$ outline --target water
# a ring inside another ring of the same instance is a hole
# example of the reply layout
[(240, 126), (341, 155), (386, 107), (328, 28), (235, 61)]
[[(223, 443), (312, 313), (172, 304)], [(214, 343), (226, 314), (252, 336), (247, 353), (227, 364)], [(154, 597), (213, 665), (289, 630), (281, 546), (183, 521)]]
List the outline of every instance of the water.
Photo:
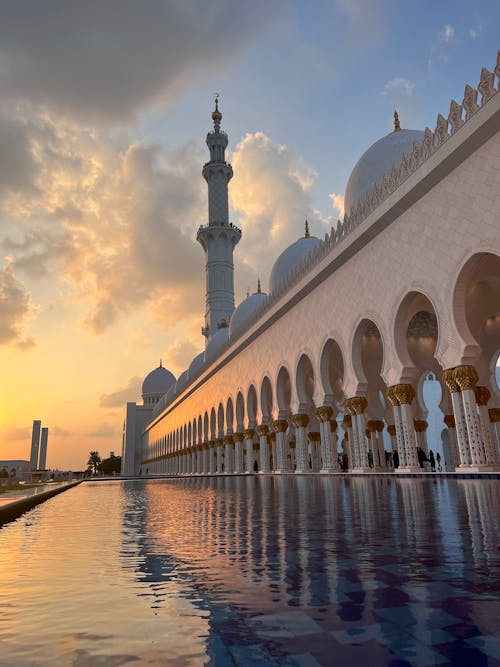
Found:
[(50, 500), (0, 530), (0, 665), (34, 665), (220, 665), (353, 666), (500, 665), (500, 488), (497, 480), (466, 480), (291, 477), (281, 478), (224, 478), (85, 483)]

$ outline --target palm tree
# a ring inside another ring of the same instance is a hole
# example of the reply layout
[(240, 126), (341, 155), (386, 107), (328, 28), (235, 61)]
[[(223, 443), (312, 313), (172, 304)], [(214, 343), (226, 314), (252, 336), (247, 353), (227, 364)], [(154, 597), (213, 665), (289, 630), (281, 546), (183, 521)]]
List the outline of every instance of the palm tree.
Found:
[(101, 462), (101, 458), (99, 455), (98, 451), (91, 451), (89, 454), (89, 458), (87, 462), (87, 466), (90, 468), (93, 468), (94, 474), (96, 474), (98, 470), (98, 467)]

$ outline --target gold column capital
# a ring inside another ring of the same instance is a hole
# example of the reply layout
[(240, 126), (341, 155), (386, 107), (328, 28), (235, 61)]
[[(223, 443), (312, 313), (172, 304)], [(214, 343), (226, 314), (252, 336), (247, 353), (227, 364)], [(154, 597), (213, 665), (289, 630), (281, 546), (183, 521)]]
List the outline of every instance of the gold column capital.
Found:
[(354, 396), (346, 400), (346, 407), (349, 412), (351, 416), (356, 415), (363, 414), (367, 406), (367, 399), (362, 396)]
[(223, 445), (223, 438), (216, 438), (214, 441), (215, 446), (219, 446)]
[(245, 436), (246, 435), (242, 432), (236, 432), (234, 435), (234, 440), (237, 442), (241, 442), (244, 440)]
[(476, 370), (473, 366), (467, 365), (463, 365), (455, 368), (453, 372), (453, 377), (455, 381), (459, 386), (461, 391), (474, 389), (478, 380), (478, 375)]
[(454, 377), (454, 368), (443, 370), (442, 379), (443, 383), (449, 388), (450, 393), (455, 393), (460, 392), (460, 388)]
[(244, 435), (246, 439), (252, 439), (254, 436), (255, 431), (251, 428), (244, 430)]
[(425, 420), (414, 420), (414, 427), (416, 432), (424, 432), (427, 430), (428, 426), (428, 422)]
[(393, 386), (394, 391), (394, 395), (397, 400), (399, 405), (411, 404), (411, 403), (415, 396), (415, 391), (411, 384), (398, 384)]
[(368, 420), (366, 424), (366, 429), (367, 433), (370, 433), (376, 431), (376, 424), (375, 420)]
[(381, 420), (376, 420), (374, 421), (375, 429), (376, 431), (381, 432), (383, 431), (384, 427), (384, 422)]
[(259, 436), (264, 436), (268, 434), (269, 432), (269, 428), (267, 424), (262, 424), (257, 426), (257, 432)]
[(500, 408), (490, 408), (488, 411), (490, 422), (494, 422), (495, 423), (500, 422)]
[(274, 443), (276, 442), (276, 433), (273, 431), (269, 433), (268, 438), (269, 442)]
[(316, 409), (316, 414), (319, 420), (319, 421), (324, 422), (330, 421), (331, 418), (333, 414), (333, 410), (331, 406), (323, 405), (325, 406), (321, 406)]
[(396, 429), (395, 425), (387, 425), (387, 430), (389, 434), (391, 437), (395, 437), (396, 435)]
[(351, 428), (352, 424), (352, 419), (351, 415), (347, 414), (345, 414), (342, 423), (342, 425), (344, 429)]
[(299, 413), (292, 415), (292, 421), (295, 427), (299, 427), (306, 428), (309, 422), (309, 418), (307, 414), (302, 413)]
[(224, 446), (225, 445), (232, 445), (234, 444), (234, 440), (232, 435), (226, 435), (223, 439)]
[(476, 386), (475, 391), (476, 401), (478, 405), (483, 406), (487, 405), (491, 397), (491, 393), (486, 386)]
[(449, 414), (444, 416), (443, 420), (445, 424), (448, 428), (456, 428), (455, 418), (453, 414)]
[(278, 419), (278, 420), (273, 421), (272, 426), (274, 431), (277, 432), (285, 433), (288, 427), (288, 423), (287, 421), (282, 419)]
[(308, 434), (308, 439), (312, 442), (319, 442), (321, 438), (320, 439), (320, 434), (319, 432), (311, 431)]

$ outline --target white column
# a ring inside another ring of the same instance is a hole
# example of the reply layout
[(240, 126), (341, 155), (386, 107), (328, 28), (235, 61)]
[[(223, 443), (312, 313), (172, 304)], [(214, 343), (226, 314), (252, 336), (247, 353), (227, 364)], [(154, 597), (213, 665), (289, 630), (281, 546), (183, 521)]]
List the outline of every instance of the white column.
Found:
[(316, 411), (320, 424), (321, 451), (322, 465), (321, 472), (328, 472), (326, 473), (338, 472), (337, 458), (334, 454), (333, 450), (334, 446), (333, 439), (335, 437), (331, 429), (331, 423), (333, 423), (335, 430), (337, 426), (336, 422), (331, 422), (333, 412), (331, 406), (320, 406)]
[(307, 451), (306, 428), (309, 422), (309, 417), (305, 414), (299, 413), (292, 416), (292, 420), (295, 427), (296, 439), (295, 455), (296, 461), (296, 473), (304, 473), (309, 471), (307, 455)]
[(456, 436), (460, 460), (460, 468), (469, 468), (471, 464), (471, 458), (463, 405), (459, 386), (454, 377), (454, 369), (448, 369), (443, 372), (442, 379), (450, 391), (454, 416), (456, 431)]
[(488, 411), (490, 421), (497, 460), (500, 460), (500, 408), (490, 408)]
[(235, 452), (235, 456), (234, 469), (235, 473), (240, 474), (244, 472), (243, 447), (244, 433), (239, 432), (234, 435), (235, 445), (234, 444)]
[(273, 421), (273, 426), (276, 436), (276, 458), (275, 471), (278, 473), (283, 473), (290, 472), (290, 467), (288, 455), (288, 449), (286, 439), (286, 432), (288, 428), (288, 422), (282, 419)]
[(321, 468), (320, 448), (320, 444), (321, 438), (320, 432), (309, 431), (308, 435), (308, 439), (310, 444), (311, 454), (311, 472), (319, 472)]
[(233, 454), (234, 442), (232, 436), (226, 436), (224, 440), (225, 450), (224, 466), (224, 470), (225, 474), (230, 474), (234, 473), (234, 458)]
[(260, 424), (262, 425), (257, 426), (257, 431), (259, 436), (260, 452), (260, 472), (265, 473), (270, 473), (269, 447), (267, 435), (269, 431), (269, 427), (265, 424)]
[(245, 445), (246, 455), (246, 473), (252, 473), (254, 472), (253, 468), (254, 462), (253, 443), (254, 431), (253, 429), (246, 429), (244, 433), (245, 437), (244, 441)]
[(219, 438), (215, 440), (216, 462), (216, 470), (217, 474), (223, 474), (222, 464), (223, 466), (223, 453), (222, 449), (223, 445), (223, 439)]
[[(499, 461), (497, 454), (496, 444), (493, 441), (493, 437), (487, 405), (487, 404), (491, 397), (491, 394), (488, 388), (483, 386), (477, 386), (475, 392), (480, 426), (482, 434), (483, 445), (487, 464), (490, 465), (498, 465)], [(42, 430), (42, 443), (43, 441), (43, 428)]]

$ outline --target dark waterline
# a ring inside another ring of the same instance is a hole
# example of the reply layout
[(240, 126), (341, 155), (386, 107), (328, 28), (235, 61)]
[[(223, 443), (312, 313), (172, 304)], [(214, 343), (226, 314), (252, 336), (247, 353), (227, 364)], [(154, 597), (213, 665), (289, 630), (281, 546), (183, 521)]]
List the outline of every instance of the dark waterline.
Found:
[(45, 503), (0, 530), (0, 665), (123, 665), (128, 663), (155, 665), (249, 665), (352, 666), (500, 665), (500, 490), (497, 480), (454, 480), (285, 477), (158, 480), (83, 484)]

